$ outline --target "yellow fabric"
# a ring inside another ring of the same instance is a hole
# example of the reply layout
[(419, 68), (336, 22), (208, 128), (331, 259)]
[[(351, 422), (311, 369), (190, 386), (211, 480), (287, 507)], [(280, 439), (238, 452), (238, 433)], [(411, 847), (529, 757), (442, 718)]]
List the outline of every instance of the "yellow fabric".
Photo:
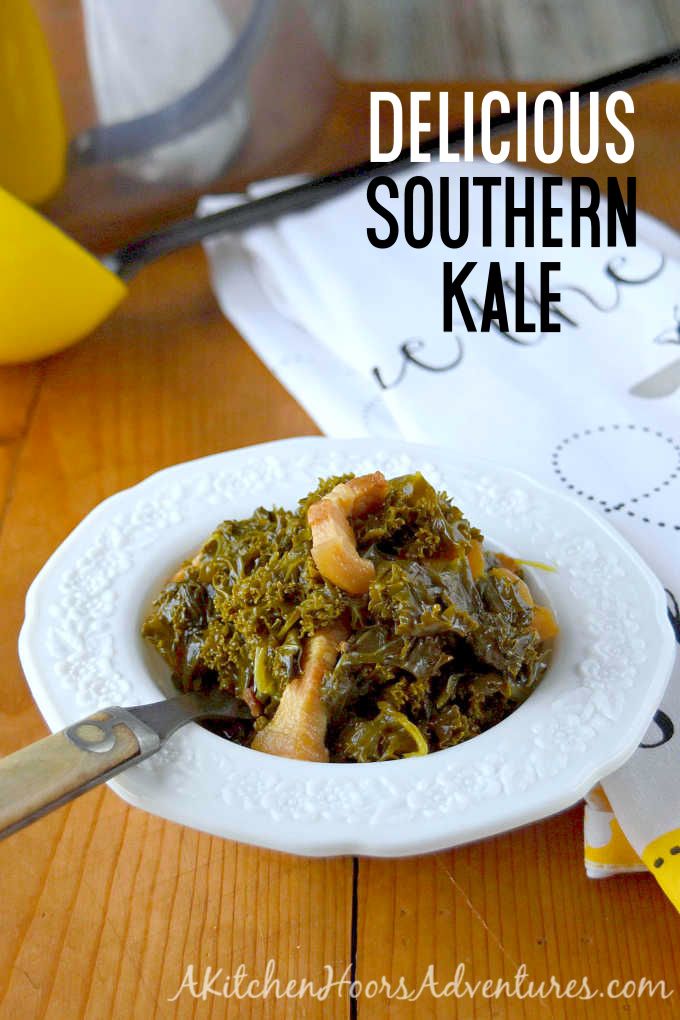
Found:
[(680, 911), (680, 829), (670, 830), (653, 840), (638, 854), (625, 835), (613, 811), (604, 790), (599, 785), (587, 794), (584, 834), (584, 855), (587, 874), (592, 878), (600, 878), (622, 873), (650, 870), (675, 907)]
[(0, 185), (31, 205), (46, 201), (59, 187), (64, 175), (67, 144), (64, 118), (56, 80), (46, 42), (38, 19), (29, 0), (3, 0), (0, 4)]
[(680, 911), (680, 829), (675, 829), (666, 833), (649, 843), (642, 853), (643, 860), (675, 907)]
[(608, 842), (599, 846), (590, 845), (586, 841), (585, 850), (585, 862), (613, 869), (629, 869), (640, 865), (640, 858), (625, 836), (613, 814), (607, 821), (610, 833), (610, 838)]
[(67, 347), (92, 331), (115, 307), (125, 295), (126, 287), (116, 275), (110, 272), (95, 258), (43, 217), (0, 188), (0, 232), (3, 242), (0, 248), (0, 364), (28, 361), (46, 356)]

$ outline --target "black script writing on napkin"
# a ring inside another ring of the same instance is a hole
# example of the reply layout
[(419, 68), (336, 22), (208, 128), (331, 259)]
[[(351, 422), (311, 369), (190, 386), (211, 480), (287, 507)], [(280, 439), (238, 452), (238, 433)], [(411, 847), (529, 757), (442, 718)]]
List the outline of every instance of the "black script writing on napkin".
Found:
[[(463, 321), (455, 324), (452, 314), (444, 332), (451, 333), (454, 356), (443, 364), (432, 364), (422, 353), (427, 345), (423, 337), (409, 339), (398, 344), (395, 351), (399, 363), (395, 372), (390, 372), (379, 366), (372, 367), (372, 375), (382, 390), (391, 389), (403, 383), (410, 365), (416, 369), (439, 373), (455, 370), (462, 363), (465, 351), (463, 338), (458, 330), (464, 325), (468, 333), (482, 332), (486, 304), (486, 319), (489, 327), (510, 343), (524, 347), (537, 344), (545, 338), (546, 333), (557, 331), (540, 328), (532, 337), (521, 336), (511, 329), (507, 317), (507, 305), (522, 295), (522, 309), (531, 306), (541, 310), (540, 295), (525, 281), (523, 273), (499, 279), (495, 270), (493, 292), (482, 297), (475, 294), (466, 299), (466, 310), (460, 309)], [(549, 311), (570, 329), (578, 329), (581, 323), (572, 307), (573, 301), (566, 309), (567, 295), (579, 298), (597, 312), (608, 315), (619, 307), (623, 291), (628, 287), (644, 286), (659, 277), (665, 269), (666, 259), (660, 252), (658, 261), (652, 270), (636, 271), (628, 257), (621, 256), (608, 260), (602, 267), (603, 276), (613, 287), (611, 300), (604, 304), (591, 290), (578, 283), (560, 282), (560, 295), (548, 290), (545, 299)], [(499, 313), (502, 306), (506, 308), (505, 318)], [(503, 293), (502, 303), (499, 297), (500, 289)], [(471, 268), (462, 279), (467, 279)], [(546, 316), (547, 309), (540, 314)]]

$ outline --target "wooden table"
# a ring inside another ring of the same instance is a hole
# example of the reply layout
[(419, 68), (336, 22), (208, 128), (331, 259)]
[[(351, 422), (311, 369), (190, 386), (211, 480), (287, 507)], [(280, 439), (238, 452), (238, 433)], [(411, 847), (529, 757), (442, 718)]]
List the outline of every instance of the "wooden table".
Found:
[[(674, 1017), (680, 1009), (680, 945), (677, 915), (647, 874), (596, 882), (585, 878), (582, 854), (582, 808), (474, 846), (409, 860), (300, 859), (215, 839), (130, 808), (104, 787), (0, 844), (0, 979), (4, 1017), (28, 1020), (35, 1018), (328, 1017)], [(140, 275), (119, 312), (85, 343), (42, 364), (0, 371), (0, 656), (3, 672), (0, 724), (1, 753), (7, 753), (46, 732), (19, 668), (16, 649), (26, 587), (49, 554), (88, 511), (106, 496), (171, 463), (257, 442), (318, 431), (222, 317), (210, 292), (202, 251), (191, 250), (169, 258)], [(588, 978), (591, 988), (604, 989), (611, 979), (663, 978), (676, 993), (670, 1000), (524, 1001), (514, 998), (438, 1000), (427, 991), (414, 1003), (331, 995), (328, 1001), (193, 999), (187, 992), (171, 1002), (189, 963), (200, 976), (208, 966), (233, 975), (241, 962), (251, 977), (262, 976), (271, 957), (282, 980), (307, 978), (323, 984), (325, 964), (339, 977), (348, 966), (360, 982), (382, 977), (417, 988), (431, 964), (443, 984), (463, 962), (468, 980), (513, 978), (521, 962), (535, 980)], [(638, 173), (640, 206), (679, 227), (680, 84), (664, 83), (637, 90), (636, 157), (624, 173)], [(299, 168), (320, 171), (357, 159), (367, 152), (368, 88), (343, 85), (332, 117)], [(452, 115), (460, 116), (463, 85), (456, 85)], [(593, 172), (602, 180), (612, 168), (599, 163)]]

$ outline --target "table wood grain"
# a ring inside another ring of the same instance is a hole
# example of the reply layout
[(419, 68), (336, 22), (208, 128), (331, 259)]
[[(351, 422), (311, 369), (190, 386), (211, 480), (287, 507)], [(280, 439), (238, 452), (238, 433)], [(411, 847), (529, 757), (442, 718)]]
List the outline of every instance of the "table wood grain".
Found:
[[(677, 915), (648, 874), (592, 882), (582, 870), (582, 807), (515, 832), (457, 850), (406, 860), (307, 860), (238, 845), (177, 826), (129, 807), (103, 787), (0, 844), (0, 999), (3, 1017), (19, 1020), (78, 1018), (336, 1018), (647, 1017), (672, 1018), (680, 1008), (680, 945)], [(39, 365), (0, 370), (0, 650), (3, 678), (0, 702), (0, 753), (7, 753), (47, 732), (21, 674), (16, 649), (26, 589), (42, 563), (85, 514), (104, 497), (171, 463), (253, 443), (319, 431), (258, 360), (216, 308), (201, 251), (191, 249), (150, 268), (134, 281), (128, 300), (88, 341)], [(431, 965), (443, 984), (462, 962), (469, 980), (513, 978), (521, 963), (536, 982), (587, 978), (592, 988), (604, 990), (611, 979), (663, 978), (676, 994), (668, 1001), (598, 999), (596, 1004), (549, 998), (543, 1002), (508, 999), (439, 1000), (427, 991), (411, 1003), (333, 995), (326, 1001), (194, 999), (185, 993), (171, 1003), (187, 967), (223, 969), (223, 980), (242, 964), (251, 977), (261, 977), (271, 958), (282, 981), (307, 978), (323, 984), (325, 964), (365, 982), (383, 977), (417, 987)], [(680, 84), (665, 82), (636, 91), (636, 157), (625, 173), (639, 173), (640, 206), (679, 227)], [(296, 168), (330, 170), (367, 152), (368, 86), (342, 86), (333, 115)], [(451, 86), (454, 117), (460, 113), (464, 85)], [(592, 172), (602, 181), (612, 169), (599, 163)]]
[(452, 77), (550, 79), (582, 80), (673, 47), (680, 41), (680, 7), (675, 0), (529, 0), (477, 0), (473, 3), (453, 3), (449, 0), (345, 0), (340, 1), (346, 23), (338, 44), (338, 58), (343, 72), (358, 79), (388, 78), (408, 81)]

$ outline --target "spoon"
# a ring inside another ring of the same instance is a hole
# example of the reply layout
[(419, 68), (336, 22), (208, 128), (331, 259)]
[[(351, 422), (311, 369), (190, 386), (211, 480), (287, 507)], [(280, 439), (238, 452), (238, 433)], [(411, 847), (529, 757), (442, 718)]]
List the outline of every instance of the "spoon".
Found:
[(244, 703), (217, 689), (207, 693), (191, 692), (158, 702), (130, 708), (112, 707), (101, 710), (0, 760), (0, 839), (6, 837), (99, 784), (156, 753), (173, 733), (188, 722), (200, 719), (248, 719), (252, 716)]
[[(408, 147), (390, 162), (366, 161), (204, 217), (192, 217), (135, 240), (99, 260), (47, 220), (9, 194), (0, 190), (0, 229), (4, 237), (0, 250), (0, 364), (30, 361), (57, 352), (83, 338), (111, 313), (126, 294), (126, 283), (144, 265), (174, 251), (226, 231), (239, 231), (288, 213), (310, 208), (357, 185), (372, 175), (412, 165)], [(578, 93), (581, 102), (587, 101), (592, 93), (606, 93), (675, 69), (680, 63), (680, 47), (653, 58), (559, 91), (557, 95), (567, 102), (572, 93)], [(488, 127), (491, 134), (507, 131), (518, 124), (518, 108), (489, 118)], [(448, 151), (454, 151), (465, 142), (465, 125), (452, 128), (448, 135)], [(421, 152), (437, 154), (441, 145), (438, 136), (420, 144)], [(472, 137), (480, 138), (483, 125), (478, 120), (471, 128)], [(535, 104), (527, 105), (526, 121), (534, 119)]]

